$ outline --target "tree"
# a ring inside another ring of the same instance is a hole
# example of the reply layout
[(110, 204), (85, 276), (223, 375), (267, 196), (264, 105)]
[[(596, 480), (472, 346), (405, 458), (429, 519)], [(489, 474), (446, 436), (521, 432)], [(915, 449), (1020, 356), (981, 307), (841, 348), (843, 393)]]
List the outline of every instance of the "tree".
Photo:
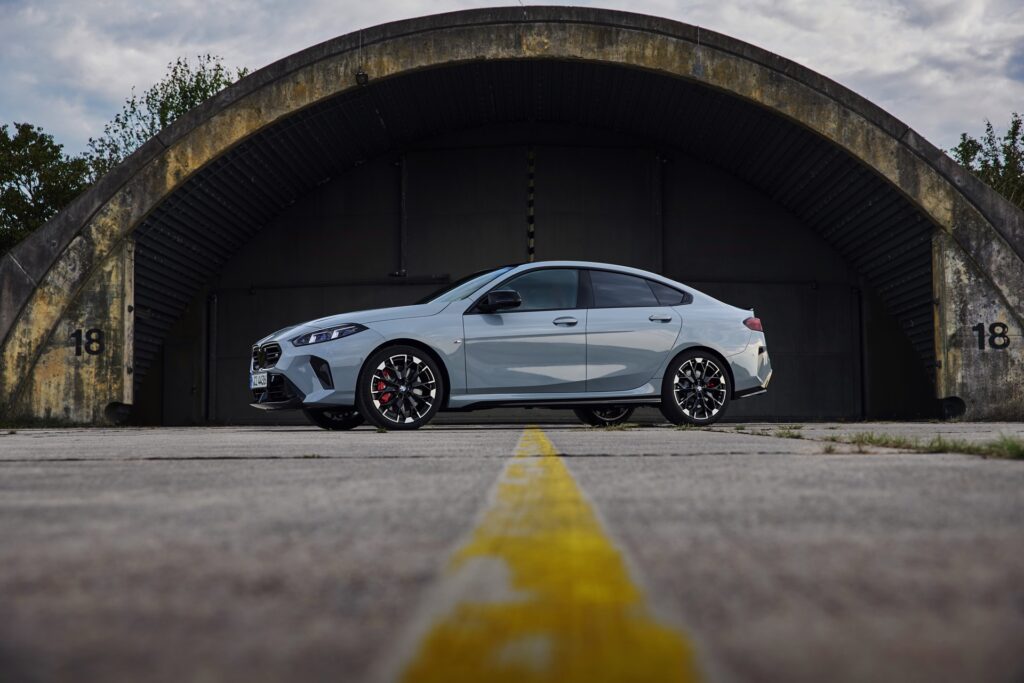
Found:
[(984, 136), (979, 140), (972, 137), (965, 133), (961, 135), (960, 143), (951, 150), (953, 158), (1017, 206), (1024, 208), (1024, 124), (1020, 115), (1015, 112), (1011, 115), (1010, 125), (1002, 138), (998, 137), (991, 122), (986, 120)]
[(133, 91), (120, 112), (105, 126), (102, 137), (89, 139), (87, 156), (94, 181), (110, 170), (157, 133), (181, 115), (195, 107), (238, 79), (248, 74), (248, 68), (231, 70), (224, 66), (221, 56), (199, 55), (194, 65), (186, 58), (179, 58), (168, 66), (168, 71), (164, 78), (139, 96)]
[(56, 213), (89, 185), (89, 166), (85, 158), (65, 155), (62, 145), (55, 143), (51, 135), (28, 123), (14, 123), (12, 132), (7, 125), (0, 125), (0, 254), (3, 254)]

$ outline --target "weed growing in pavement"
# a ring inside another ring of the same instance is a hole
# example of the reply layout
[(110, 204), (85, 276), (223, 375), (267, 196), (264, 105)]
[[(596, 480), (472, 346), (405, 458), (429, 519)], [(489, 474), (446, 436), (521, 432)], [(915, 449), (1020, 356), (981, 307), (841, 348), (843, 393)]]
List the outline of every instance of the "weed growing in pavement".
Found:
[(994, 457), (1000, 457), (1009, 459), (1024, 460), (1024, 438), (1002, 435), (991, 446), (994, 451), (990, 454)]
[(746, 426), (744, 425), (737, 425), (733, 428), (737, 431), (742, 431), (746, 430)]
[(854, 435), (827, 437), (827, 441), (848, 443), (854, 445), (858, 453), (867, 453), (867, 447), (880, 447), (914, 451), (920, 453), (955, 453), (975, 455), (988, 458), (1024, 460), (1024, 438), (1008, 435), (1001, 435), (995, 440), (984, 442), (973, 442), (960, 439), (953, 439), (937, 436), (926, 442), (904, 436), (866, 432), (861, 432)]
[(959, 439), (947, 439), (938, 435), (918, 448), (919, 452), (949, 452), (970, 454), (994, 458), (1024, 460), (1024, 438), (1007, 435), (1002, 435), (997, 439), (987, 442), (970, 442)]
[(388, 432), (387, 428), (383, 427), (377, 427), (376, 429), (376, 433), (383, 434), (381, 433), (386, 433)]
[(675, 425), (674, 429), (682, 431), (695, 430), (700, 430), (705, 429), (700, 426), (687, 423), (682, 423), (684, 424)]
[(318, 459), (324, 457), (319, 454), (318, 454), (312, 453), (314, 454), (304, 454), (299, 457), (302, 459)]
[(774, 436), (781, 438), (801, 439), (805, 437), (798, 431), (791, 428), (780, 428), (775, 430)]
[(870, 446), (900, 449), (915, 449), (918, 445), (916, 440), (910, 439), (906, 437), (886, 434), (877, 434), (873, 432), (859, 432), (848, 437), (844, 440), (849, 443), (859, 446)]
[(835, 453), (835, 449), (836, 450), (834, 445), (830, 443), (831, 444), (826, 444), (823, 449), (823, 453), (826, 454), (830, 454)]
[(597, 427), (597, 428), (603, 431), (624, 431), (636, 428), (638, 425), (634, 423), (618, 423), (616, 424), (605, 425)]

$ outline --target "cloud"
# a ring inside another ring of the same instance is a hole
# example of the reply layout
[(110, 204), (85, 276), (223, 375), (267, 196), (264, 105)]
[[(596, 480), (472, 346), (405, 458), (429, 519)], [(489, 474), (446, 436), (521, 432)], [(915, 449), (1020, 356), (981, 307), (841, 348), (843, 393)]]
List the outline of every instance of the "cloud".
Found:
[[(103, 125), (118, 111), (134, 85), (140, 90), (158, 81), (174, 58), (209, 53), (223, 56), (228, 64), (258, 68), (318, 42), (375, 24), (432, 13), (493, 5), (494, 0), (381, 0), (371, 3), (340, 3), (335, 0), (309, 0), (303, 3), (269, 0), (0, 0), (0, 122), (28, 121), (42, 126), (73, 152), (84, 150), (87, 137), (101, 134)], [(628, 9), (694, 24), (744, 40), (794, 60), (850, 87), (907, 123), (940, 147), (953, 146), (962, 131), (979, 132), (986, 117), (999, 125), (1024, 101), (1024, 7), (1018, 0), (871, 0), (836, 2), (818, 0), (631, 0)], [(613, 7), (610, 3), (586, 1), (573, 4)]]

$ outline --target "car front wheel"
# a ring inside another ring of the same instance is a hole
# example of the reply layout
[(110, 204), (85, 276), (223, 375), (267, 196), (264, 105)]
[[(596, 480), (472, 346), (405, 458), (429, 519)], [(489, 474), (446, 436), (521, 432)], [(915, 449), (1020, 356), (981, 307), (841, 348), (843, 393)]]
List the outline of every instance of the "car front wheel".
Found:
[(310, 409), (304, 409), (303, 412), (309, 421), (313, 424), (327, 430), (337, 431), (350, 430), (363, 424), (365, 420), (361, 414), (352, 407), (340, 407), (338, 408)]
[(371, 355), (360, 374), (357, 398), (359, 411), (373, 424), (386, 429), (417, 429), (431, 420), (438, 411), (443, 395), (443, 376), (436, 362), (421, 349), (409, 346), (397, 345), (384, 348)]
[(625, 406), (597, 406), (593, 407), (577, 408), (573, 411), (578, 418), (584, 423), (589, 425), (598, 427), (615, 425), (625, 423), (631, 416), (636, 408)]
[(730, 378), (723, 360), (704, 351), (688, 351), (679, 355), (670, 365), (663, 381), (661, 411), (667, 420), (675, 424), (708, 425), (718, 421), (724, 414), (729, 403), (731, 390)]

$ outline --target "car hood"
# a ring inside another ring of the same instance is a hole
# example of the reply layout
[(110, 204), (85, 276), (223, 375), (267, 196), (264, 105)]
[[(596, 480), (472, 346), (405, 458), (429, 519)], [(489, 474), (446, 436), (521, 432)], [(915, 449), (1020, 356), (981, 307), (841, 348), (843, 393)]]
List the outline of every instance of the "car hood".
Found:
[(301, 334), (349, 323), (371, 324), (371, 323), (391, 320), (426, 317), (434, 315), (447, 308), (448, 303), (430, 303), (423, 304), (348, 312), (325, 317), (291, 326), (277, 331), (260, 340), (258, 344), (274, 341), (278, 342), (291, 339)]

